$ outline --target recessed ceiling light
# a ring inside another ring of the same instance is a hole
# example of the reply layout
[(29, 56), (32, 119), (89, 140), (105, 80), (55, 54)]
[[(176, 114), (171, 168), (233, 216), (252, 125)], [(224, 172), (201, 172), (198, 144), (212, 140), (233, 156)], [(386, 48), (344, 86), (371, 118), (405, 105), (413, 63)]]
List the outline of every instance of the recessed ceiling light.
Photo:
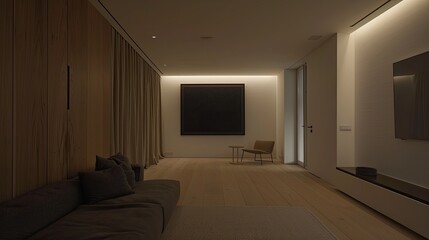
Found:
[(156, 39), (158, 37), (156, 35), (152, 35), (152, 39)]

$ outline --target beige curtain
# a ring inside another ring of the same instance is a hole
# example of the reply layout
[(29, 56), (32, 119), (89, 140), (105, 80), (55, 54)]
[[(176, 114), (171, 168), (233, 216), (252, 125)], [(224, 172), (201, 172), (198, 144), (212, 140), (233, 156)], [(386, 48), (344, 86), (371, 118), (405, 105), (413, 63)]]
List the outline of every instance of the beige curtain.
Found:
[(114, 44), (113, 53), (113, 104), (112, 149), (116, 152), (121, 152), (127, 156), (132, 162), (147, 167), (157, 163), (161, 157), (161, 112), (160, 77), (158, 73), (151, 68), (125, 40), (119, 33), (113, 30), (113, 40)]

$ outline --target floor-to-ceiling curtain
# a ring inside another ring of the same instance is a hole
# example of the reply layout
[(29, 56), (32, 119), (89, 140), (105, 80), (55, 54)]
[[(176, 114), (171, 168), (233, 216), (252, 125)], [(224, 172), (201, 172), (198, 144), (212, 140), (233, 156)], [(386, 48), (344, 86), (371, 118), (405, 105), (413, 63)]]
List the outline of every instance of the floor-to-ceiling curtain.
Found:
[(160, 76), (132, 47), (119, 33), (113, 30), (113, 40), (114, 44), (113, 53), (113, 104), (112, 149), (116, 152), (120, 152), (128, 156), (131, 161), (146, 167), (157, 163), (161, 156), (161, 115)]

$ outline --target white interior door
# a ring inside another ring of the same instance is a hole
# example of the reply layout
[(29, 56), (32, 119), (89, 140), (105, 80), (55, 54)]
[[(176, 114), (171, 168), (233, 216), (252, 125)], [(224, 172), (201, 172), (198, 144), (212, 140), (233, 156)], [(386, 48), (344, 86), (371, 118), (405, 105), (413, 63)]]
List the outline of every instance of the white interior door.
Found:
[(306, 168), (312, 173), (329, 181), (335, 172), (336, 162), (336, 98), (337, 94), (336, 85), (336, 42), (335, 39), (328, 42), (312, 54), (307, 60), (306, 79), (306, 90), (307, 88), (306, 100)]

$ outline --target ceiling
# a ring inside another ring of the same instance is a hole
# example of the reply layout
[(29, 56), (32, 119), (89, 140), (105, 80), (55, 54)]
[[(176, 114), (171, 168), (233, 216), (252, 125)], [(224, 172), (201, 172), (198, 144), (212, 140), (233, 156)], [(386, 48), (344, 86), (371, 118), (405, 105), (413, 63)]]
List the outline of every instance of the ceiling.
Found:
[[(179, 1), (155, 0), (99, 0), (98, 4), (102, 5), (119, 24), (160, 71), (164, 75), (276, 75), (284, 69), (295, 65), (301, 59), (337, 32), (350, 31), (350, 26), (386, 2), (386, 0), (246, 0), (183, 0)], [(317, 40), (307, 40), (312, 36), (317, 35), (322, 37)], [(200, 37), (213, 37), (204, 40)]]

